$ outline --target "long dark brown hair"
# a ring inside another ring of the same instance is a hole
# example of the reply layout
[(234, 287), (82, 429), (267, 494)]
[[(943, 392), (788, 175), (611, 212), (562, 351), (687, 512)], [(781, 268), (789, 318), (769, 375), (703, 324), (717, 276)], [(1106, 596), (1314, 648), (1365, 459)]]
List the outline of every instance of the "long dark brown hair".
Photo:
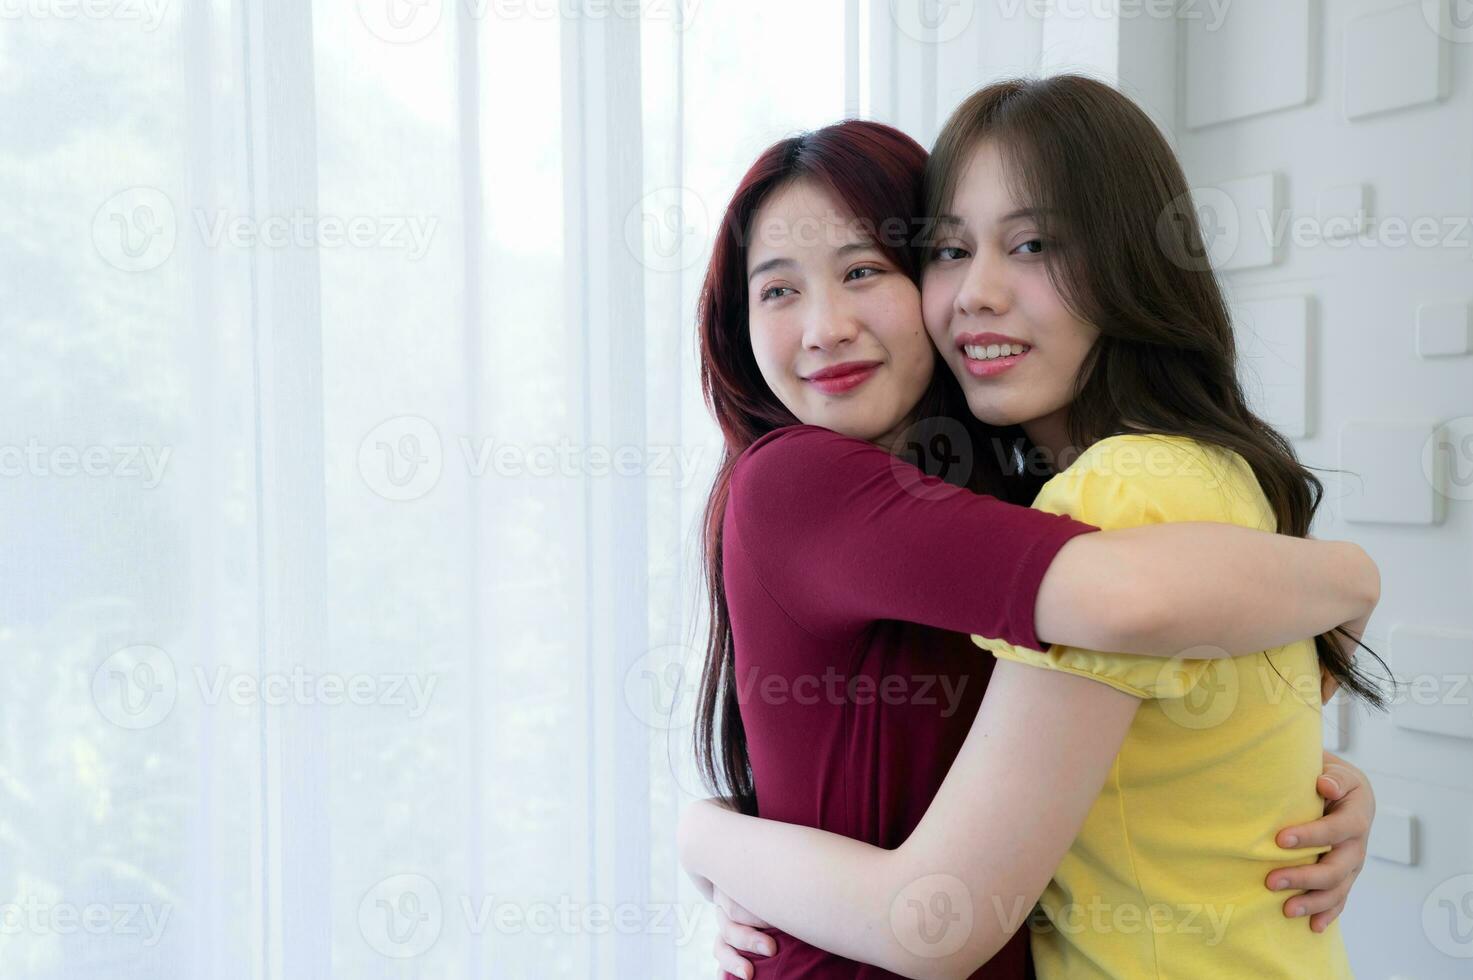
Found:
[[(1321, 481), (1300, 463), (1289, 441), (1250, 410), (1239, 381), (1231, 315), (1209, 261), (1185, 175), (1162, 133), (1134, 102), (1106, 84), (1080, 75), (1002, 81), (974, 93), (953, 112), (938, 139), (927, 166), (925, 214), (932, 218), (947, 209), (973, 152), (985, 140), (999, 149), (1017, 196), (1038, 212), (1052, 282), (1071, 311), (1100, 332), (1077, 377), (1068, 420), (1070, 442), (1081, 450), (1117, 432), (1179, 435), (1235, 452), (1249, 464), (1276, 516), (1278, 532), (1305, 537), (1324, 494)], [(1376, 683), (1328, 633), (1315, 641), (1322, 666), (1345, 688), (1379, 707), (1383, 700)]]
[[(914, 234), (921, 207), (926, 151), (903, 132), (876, 122), (849, 120), (779, 141), (763, 151), (741, 180), (719, 226), (699, 298), (697, 314), (703, 395), (723, 434), (723, 457), (702, 517), (702, 556), (710, 625), (695, 714), (695, 756), (698, 770), (715, 792), (731, 797), (745, 813), (756, 813), (755, 791), (735, 683), (735, 651), (723, 580), (722, 531), (733, 467), (743, 452), (765, 433), (800, 422), (769, 389), (756, 362), (749, 338), (747, 294), (747, 250), (753, 219), (771, 194), (797, 180), (814, 180), (844, 206), (890, 262), (919, 285), (922, 258)], [(947, 429), (962, 434), (967, 445), (949, 447), (950, 456), (930, 453), (926, 444), (913, 444), (916, 464), (949, 482), (1028, 504), (1040, 482), (1026, 473), (1006, 475), (1000, 461), (1017, 456), (1021, 430), (988, 427), (971, 416), (960, 388), (938, 352), (932, 381), (912, 413), (918, 429), (931, 420), (945, 421)], [(969, 465), (952, 465), (961, 454)]]

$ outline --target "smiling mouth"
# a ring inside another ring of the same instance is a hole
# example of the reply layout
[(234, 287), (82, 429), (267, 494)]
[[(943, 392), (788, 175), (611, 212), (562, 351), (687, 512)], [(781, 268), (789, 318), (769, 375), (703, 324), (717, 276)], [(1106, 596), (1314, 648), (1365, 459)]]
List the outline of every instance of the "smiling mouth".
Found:
[(1032, 348), (1028, 345), (1018, 343), (1004, 344), (993, 344), (962, 345), (962, 349), (968, 359), (980, 361), (991, 361), (1013, 356), (1019, 356), (1026, 353)]
[(975, 377), (992, 377), (1002, 374), (1018, 364), (1027, 356), (1032, 349), (1030, 345), (1014, 342), (1004, 343), (966, 344), (958, 345), (963, 355), (963, 365), (967, 373)]

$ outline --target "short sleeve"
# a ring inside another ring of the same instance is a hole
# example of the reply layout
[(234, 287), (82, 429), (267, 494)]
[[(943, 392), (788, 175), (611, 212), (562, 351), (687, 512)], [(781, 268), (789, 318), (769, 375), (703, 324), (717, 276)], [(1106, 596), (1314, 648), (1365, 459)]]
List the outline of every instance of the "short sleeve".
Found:
[(1209, 660), (1161, 657), (1127, 654), (1105, 653), (1070, 647), (1054, 646), (1045, 651), (1016, 646), (1003, 641), (973, 636), (974, 642), (993, 653), (998, 658), (1087, 677), (1144, 700), (1181, 698), (1194, 689), (1213, 663)]
[(727, 518), (732, 537), (722, 547), (740, 550), (767, 592), (792, 620), (815, 634), (851, 631), (881, 620), (910, 622), (961, 633), (987, 633), (1026, 645), (1038, 645), (1034, 620), (1038, 588), (1053, 558), (1069, 539), (1097, 529), (1068, 517), (1016, 505), (945, 483), (878, 447), (816, 426), (789, 426), (763, 436), (743, 453), (733, 468)]
[[(1098, 442), (1072, 466), (1045, 485), (1033, 507), (1074, 518), (1107, 530), (1178, 521), (1243, 522), (1234, 494), (1242, 484), (1241, 460), (1185, 439), (1151, 436), (1120, 436)], [(973, 642), (1002, 659), (1085, 676), (1142, 699), (1184, 698), (1209, 672), (1212, 660), (1101, 652), (1057, 645), (1043, 650), (973, 634)]]

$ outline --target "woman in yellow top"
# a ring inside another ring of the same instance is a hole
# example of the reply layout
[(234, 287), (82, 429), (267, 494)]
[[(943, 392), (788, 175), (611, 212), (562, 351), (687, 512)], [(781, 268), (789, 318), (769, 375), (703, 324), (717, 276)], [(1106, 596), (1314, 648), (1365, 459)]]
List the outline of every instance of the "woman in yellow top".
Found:
[[(728, 897), (731, 908), (836, 953), (910, 977), (965, 977), (986, 961), (1029, 916), (1040, 979), (1349, 978), (1345, 949), (1331, 908), (1313, 929), (1284, 914), (1275, 887), (1316, 889), (1314, 861), (1324, 846), (1302, 846), (1287, 863), (1274, 832), (1318, 817), (1322, 805), (1310, 788), (1321, 764), (1320, 676), (1378, 704), (1378, 693), (1354, 664), (1349, 632), (1245, 656), (1194, 648), (1171, 660), (1062, 648), (1037, 652), (974, 636), (999, 658), (977, 720), (926, 815), (902, 847), (887, 851), (817, 830), (746, 817), (705, 801), (688, 808), (681, 825), (682, 864)], [(928, 212), (934, 219), (922, 295), (926, 329), (961, 382), (974, 415), (997, 426), (1021, 425), (1031, 445), (1016, 462), (1055, 471), (1034, 505), (1109, 529), (1172, 521), (1223, 521), (1303, 536), (1308, 531), (1321, 491), (1284, 439), (1249, 411), (1237, 379), (1232, 326), (1202, 243), (1184, 176), (1161, 134), (1138, 107), (1109, 87), (1075, 75), (991, 85), (959, 106), (939, 138), (927, 171)]]
[[(1319, 935), (1283, 919), (1276, 897), (1263, 889), (1263, 878), (1283, 857), (1273, 838), (1277, 829), (1316, 813), (1320, 803), (1308, 786), (1321, 765), (1320, 672), (1314, 643), (1308, 640), (1249, 656), (1220, 659), (1161, 659), (1059, 647), (1042, 652), (974, 636), (1000, 658), (1089, 678), (1119, 691), (1134, 715), (1099, 795), (1041, 899), (1046, 919), (1034, 933), (1032, 949), (1040, 977), (1349, 977), (1338, 922)], [(1242, 456), (1180, 436), (1120, 435), (1099, 441), (1044, 487), (1034, 506), (1112, 528), (1176, 521), (1213, 520), (1273, 530), (1276, 517)]]

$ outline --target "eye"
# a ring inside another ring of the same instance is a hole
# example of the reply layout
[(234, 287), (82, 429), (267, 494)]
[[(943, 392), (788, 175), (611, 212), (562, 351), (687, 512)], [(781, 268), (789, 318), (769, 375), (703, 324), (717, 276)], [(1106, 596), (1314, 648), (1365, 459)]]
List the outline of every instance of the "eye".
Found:
[(943, 246), (935, 250), (934, 257), (934, 261), (955, 261), (965, 257), (969, 254), (964, 248), (957, 246)]
[[(854, 281), (861, 278), (871, 278), (875, 275), (879, 275), (883, 270), (874, 266), (863, 266), (850, 270), (845, 276), (845, 281)], [(861, 273), (869, 273), (869, 275), (858, 275)]]
[(1031, 239), (1022, 243), (1013, 250), (1014, 253), (1033, 254), (1040, 254), (1043, 252), (1045, 243), (1042, 239)]
[(775, 295), (782, 291), (793, 292), (792, 288), (787, 286), (771, 286), (763, 289), (759, 295), (760, 301), (765, 302), (770, 299), (783, 298), (779, 295)]

